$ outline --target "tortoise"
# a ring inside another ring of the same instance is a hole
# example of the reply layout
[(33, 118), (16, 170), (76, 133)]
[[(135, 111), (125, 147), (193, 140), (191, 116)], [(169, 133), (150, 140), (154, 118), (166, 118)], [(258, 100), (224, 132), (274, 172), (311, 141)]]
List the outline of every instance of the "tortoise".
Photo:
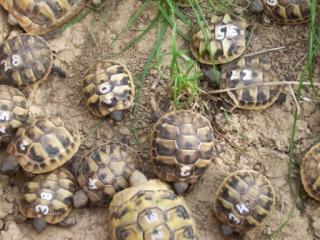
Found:
[(60, 168), (49, 173), (39, 174), (24, 184), (18, 204), (20, 213), (27, 218), (33, 219), (33, 225), (37, 231), (42, 232), (48, 223), (51, 224), (71, 225), (75, 223), (74, 219), (69, 216), (73, 207), (72, 199), (76, 188), (74, 176), (70, 172), (63, 168)]
[(183, 193), (187, 189), (189, 185), (197, 182), (200, 177), (204, 174), (210, 165), (215, 154), (214, 147), (215, 138), (213, 133), (213, 129), (209, 121), (205, 117), (198, 113), (188, 110), (179, 110), (167, 113), (161, 117), (159, 119), (154, 126), (152, 132), (151, 151), (150, 155), (152, 160), (154, 173), (162, 180), (174, 183), (175, 190), (179, 193)]
[(175, 240), (195, 240), (200, 239), (197, 230), (197, 226), (187, 205), (184, 199), (173, 192), (167, 184), (157, 179), (148, 181), (140, 172), (136, 171), (132, 174), (130, 181), (133, 186), (115, 194), (109, 208), (110, 240), (127, 240), (131, 239), (138, 240), (166, 239)]
[(305, 190), (308, 194), (309, 196), (318, 201), (320, 201), (320, 143), (318, 143), (312, 147), (306, 154), (302, 163), (301, 168), (301, 178), (303, 186)]
[(26, 123), (29, 118), (29, 105), (28, 101), (25, 97), (22, 92), (17, 89), (10, 86), (4, 85), (0, 85), (0, 145), (9, 143), (15, 132), (19, 127)]
[[(250, 10), (254, 13), (262, 13), (265, 9), (270, 16), (277, 22), (284, 24), (298, 24), (307, 22), (310, 20), (311, 4), (311, 0), (298, 0), (300, 1), (294, 0), (253, 0)], [(264, 6), (262, 7), (255, 7), (253, 6)]]
[[(80, 166), (76, 172), (76, 176), (78, 183), (82, 190), (94, 205), (105, 206), (110, 203), (110, 201), (115, 193), (121, 191), (129, 186), (129, 180), (131, 175), (134, 171), (139, 158), (137, 154), (126, 145), (117, 141), (110, 141), (94, 148), (85, 154), (84, 158)], [(83, 200), (79, 203), (75, 200), (76, 208), (87, 203), (87, 201)], [(76, 192), (75, 199), (79, 199), (82, 193)]]
[[(224, 98), (225, 102), (231, 105), (231, 108), (225, 104), (226, 109), (231, 112), (236, 108), (252, 110), (251, 109), (259, 110), (268, 108), (278, 100), (281, 94), (281, 87), (278, 85), (257, 86), (260, 84), (270, 83), (279, 81), (279, 77), (271, 64), (261, 57), (247, 57), (222, 66), (220, 80), (220, 89), (236, 88), (240, 89), (227, 91)], [(253, 85), (252, 88), (248, 86)], [(248, 87), (246, 88), (240, 88), (242, 87)]]
[(2, 160), (1, 169), (2, 174), (9, 175), (17, 171), (20, 165), (23, 169), (25, 171), (32, 174), (38, 174), (52, 171), (61, 166), (74, 156), (78, 149), (80, 144), (80, 136), (78, 130), (69, 124), (64, 123), (60, 118), (54, 117), (36, 117), (36, 118), (28, 120), (28, 122), (18, 129), (8, 146), (7, 149), (8, 156)]
[(107, 60), (103, 61), (100, 61), (95, 65), (86, 70), (83, 85), (83, 90), (85, 98), (85, 103), (92, 114), (98, 117), (104, 117), (108, 115), (114, 120), (118, 122), (122, 121), (124, 117), (124, 110), (130, 108), (134, 100), (135, 90), (134, 83), (130, 72), (125, 65), (112, 60)]
[(192, 54), (196, 59), (202, 63), (211, 65), (222, 64), (229, 62), (241, 56), (245, 49), (245, 34), (246, 24), (245, 20), (240, 17), (228, 14), (220, 16), (212, 16), (212, 19), (207, 19), (208, 27), (203, 30), (197, 27), (192, 31), (191, 35), (190, 50)]
[(51, 71), (54, 70), (62, 76), (65, 75), (64, 71), (57, 65), (54, 62), (52, 50), (46, 41), (42, 37), (30, 34), (20, 34), (15, 36), (11, 37), (0, 45), (0, 84), (9, 85), (25, 91), (25, 95), (29, 95), (31, 90), (33, 90), (43, 81), (47, 79)]
[(275, 204), (275, 192), (273, 187), (268, 179), (257, 171), (251, 170), (239, 170), (232, 173), (226, 177), (220, 186), (216, 194), (214, 205), (215, 216), (224, 224), (221, 227), (223, 235), (230, 235), (232, 232), (243, 233), (250, 231), (260, 225), (270, 214)]
[(87, 0), (49, 0), (51, 1), (43, 0), (0, 0), (0, 3), (9, 13), (8, 23), (14, 25), (19, 24), (26, 32), (39, 35), (43, 35), (47, 33), (51, 32), (57, 29), (61, 26), (66, 23), (79, 13), (86, 4)]

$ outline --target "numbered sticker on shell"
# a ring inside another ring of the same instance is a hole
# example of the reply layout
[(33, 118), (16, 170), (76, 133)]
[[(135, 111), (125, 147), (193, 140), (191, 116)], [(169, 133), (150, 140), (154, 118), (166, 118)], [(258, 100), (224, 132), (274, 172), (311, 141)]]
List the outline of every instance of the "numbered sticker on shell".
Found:
[(47, 205), (43, 205), (39, 204), (40, 205), (36, 205), (34, 209), (35, 212), (38, 213), (39, 216), (46, 215), (48, 215), (49, 211), (49, 207)]
[(22, 139), (22, 140), (19, 146), (20, 150), (25, 151), (27, 146), (29, 145), (29, 143), (26, 139)]
[(164, 238), (165, 237), (163, 232), (156, 229), (155, 230), (152, 234), (152, 240), (163, 240)]
[(157, 221), (158, 217), (157, 214), (153, 213), (155, 212), (149, 211), (147, 212), (146, 212), (144, 217), (148, 223), (152, 223), (156, 221)]
[(43, 200), (48, 200), (48, 201), (52, 200), (53, 196), (52, 193), (46, 192), (41, 192), (40, 194), (40, 198), (45, 199)]
[(230, 81), (241, 81), (239, 80), (246, 81), (251, 81), (252, 79), (253, 73), (252, 69), (244, 69), (240, 71), (238, 70), (234, 70), (231, 72)]
[(191, 175), (192, 171), (192, 167), (190, 166), (183, 166), (182, 168), (181, 166), (180, 172), (180, 176), (183, 177), (187, 177)]
[(268, 0), (266, 1), (267, 5), (272, 6), (276, 6), (278, 3), (278, 1), (276, 0)]
[(11, 120), (11, 113), (7, 111), (0, 111), (0, 122), (7, 122)]
[(10, 70), (11, 69), (17, 68), (22, 65), (22, 60), (20, 56), (18, 55), (12, 55), (11, 59), (10, 61), (6, 60), (4, 60), (0, 63), (4, 66), (4, 71), (6, 72)]
[(96, 179), (88, 178), (88, 187), (91, 191), (92, 190), (98, 189), (97, 184), (96, 186), (97, 180)]
[(245, 203), (239, 202), (241, 203), (238, 203), (235, 207), (237, 211), (240, 215), (245, 216), (249, 214), (250, 212), (250, 210)]
[(235, 38), (240, 35), (240, 30), (236, 25), (232, 24), (228, 24), (224, 25), (217, 25), (215, 28), (215, 38), (220, 41), (226, 39), (224, 38), (231, 39)]
[(241, 223), (240, 219), (233, 214), (234, 213), (229, 213), (228, 215), (228, 219), (230, 222), (231, 223), (239, 225)]

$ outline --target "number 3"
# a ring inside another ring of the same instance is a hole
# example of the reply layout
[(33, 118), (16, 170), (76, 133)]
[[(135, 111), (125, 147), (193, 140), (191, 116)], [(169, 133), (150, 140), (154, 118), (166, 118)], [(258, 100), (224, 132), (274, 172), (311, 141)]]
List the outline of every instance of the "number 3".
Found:
[(49, 207), (45, 205), (36, 205), (35, 207), (35, 211), (40, 214), (47, 215), (49, 212)]
[(240, 219), (237, 218), (233, 213), (229, 213), (228, 218), (231, 222), (234, 222), (236, 224), (240, 224)]

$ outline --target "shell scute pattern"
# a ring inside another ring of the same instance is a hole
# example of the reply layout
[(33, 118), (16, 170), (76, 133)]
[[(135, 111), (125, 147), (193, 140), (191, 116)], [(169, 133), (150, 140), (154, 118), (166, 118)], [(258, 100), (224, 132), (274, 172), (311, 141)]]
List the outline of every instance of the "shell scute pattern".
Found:
[[(214, 16), (210, 19), (207, 20), (209, 29), (206, 29), (206, 34), (204, 33), (202, 29), (195, 29), (191, 34), (191, 39), (190, 48), (191, 52), (196, 59), (201, 62), (205, 64), (223, 64), (231, 61), (241, 56), (245, 49), (245, 35), (246, 23), (244, 19), (234, 16), (226, 14), (222, 16)], [(206, 35), (209, 37), (206, 39)]]
[(58, 118), (52, 118), (38, 117), (31, 120), (26, 124), (18, 129), (7, 149), (8, 153), (15, 156), (19, 164), (25, 171), (33, 173), (42, 173), (54, 170), (62, 165), (70, 159), (78, 150), (80, 143), (80, 136), (78, 130), (72, 127), (68, 124), (64, 124), (62, 120)]
[(10, 13), (15, 17), (18, 23), (26, 32), (41, 35), (52, 31), (64, 24), (70, 20), (79, 13), (84, 6), (85, 6), (86, 0), (20, 0), (0, 0), (0, 4)]
[[(279, 81), (279, 78), (272, 66), (265, 62), (263, 58), (253, 58), (247, 57), (226, 65), (222, 66), (221, 83), (221, 88), (235, 88), (262, 84), (270, 82), (275, 82)], [(228, 91), (225, 100), (233, 106), (244, 109), (264, 109), (272, 105), (278, 98), (280, 94), (280, 87), (275, 85), (270, 85), (266, 86), (256, 86)]]
[(320, 143), (319, 143), (315, 145), (314, 145), (306, 154), (302, 163), (301, 170), (301, 176), (303, 185), (305, 190), (308, 194), (309, 196), (318, 201), (320, 201)]
[(150, 180), (140, 186), (129, 188), (115, 195), (110, 205), (109, 209), (110, 215), (109, 215), (111, 227), (111, 240), (125, 240), (129, 239), (142, 240), (163, 239), (182, 240), (195, 240), (199, 239), (196, 226), (191, 213), (182, 197), (175, 195), (168, 185), (158, 180)]
[(215, 198), (215, 214), (220, 221), (230, 227), (235, 231), (241, 233), (249, 231), (261, 224), (269, 215), (275, 203), (275, 193), (273, 188), (268, 179), (256, 171), (250, 170), (239, 170), (229, 175), (220, 186)]
[(26, 123), (29, 117), (28, 108), (28, 102), (22, 93), (18, 89), (8, 86), (4, 85), (0, 85), (0, 142), (5, 144), (9, 143), (15, 132), (19, 127)]
[(161, 179), (171, 182), (178, 182), (195, 183), (204, 173), (211, 163), (214, 156), (214, 138), (212, 126), (208, 120), (200, 114), (190, 111), (173, 111), (161, 117), (154, 126), (152, 135), (153, 137), (151, 151), (151, 156), (154, 168), (154, 173)]
[(12, 86), (21, 89), (29, 85), (46, 79), (50, 73), (53, 63), (53, 57), (51, 49), (45, 40), (38, 36), (27, 34), (22, 34), (17, 36), (16, 36), (9, 39), (0, 45), (0, 83), (3, 84)]
[(65, 169), (61, 168), (49, 173), (36, 176), (25, 184), (19, 202), (19, 210), (26, 218), (41, 218), (51, 224), (55, 224), (61, 221), (68, 216), (72, 209), (73, 203), (72, 199), (76, 188), (75, 181), (73, 175)]
[(83, 83), (83, 87), (85, 98), (85, 103), (89, 108), (92, 114), (99, 117), (103, 117), (115, 111), (119, 111), (127, 109), (132, 105), (134, 97), (135, 91), (133, 80), (131, 74), (127, 68), (123, 65), (119, 63), (112, 61), (103, 61), (105, 62), (100, 62), (96, 65), (90, 68), (86, 71), (85, 76)]
[(284, 24), (292, 24), (303, 23), (309, 21), (310, 17), (311, 0), (263, 0), (263, 2), (269, 14), (277, 21)]
[(80, 186), (87, 195), (92, 203), (99, 205), (104, 205), (108, 204), (114, 194), (128, 187), (130, 177), (134, 170), (139, 157), (135, 152), (129, 149), (129, 147), (119, 142), (112, 141), (95, 148), (88, 153), (86, 155), (81, 165), (77, 171), (77, 179)]

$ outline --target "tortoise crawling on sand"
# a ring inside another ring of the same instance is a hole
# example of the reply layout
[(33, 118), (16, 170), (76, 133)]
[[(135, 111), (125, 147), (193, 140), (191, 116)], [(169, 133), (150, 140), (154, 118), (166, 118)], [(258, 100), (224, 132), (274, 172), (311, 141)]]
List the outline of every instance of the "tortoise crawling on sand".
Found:
[(122, 121), (124, 118), (124, 110), (129, 109), (133, 102), (135, 94), (135, 86), (130, 72), (125, 65), (122, 64), (115, 61), (108, 60), (99, 62), (94, 66), (86, 70), (83, 84), (83, 90), (85, 98), (85, 104), (93, 115), (100, 117), (110, 116), (114, 120), (118, 122)]
[[(254, 57), (246, 57), (234, 62), (222, 66), (220, 81), (220, 89), (239, 88), (236, 90), (230, 90), (226, 92), (224, 99), (232, 107), (225, 106), (230, 112), (236, 108), (252, 110), (251, 109), (259, 110), (268, 108), (277, 101), (281, 93), (281, 89), (279, 85), (262, 85), (274, 82), (279, 82), (279, 78), (272, 66), (262, 58)], [(245, 86), (247, 88), (240, 88)]]
[(253, 13), (262, 13), (265, 9), (270, 16), (277, 22), (284, 24), (298, 24), (307, 22), (310, 20), (311, 6), (311, 0), (253, 0), (250, 9)]
[(196, 183), (209, 167), (215, 155), (214, 145), (215, 139), (212, 127), (210, 121), (200, 114), (189, 110), (181, 110), (179, 111), (173, 111), (166, 114), (159, 118), (153, 128), (152, 134), (151, 151), (151, 157), (153, 165), (153, 171), (161, 180), (174, 183), (174, 187), (178, 193), (183, 193), (189, 185)]
[(234, 232), (239, 233), (245, 233), (261, 225), (270, 214), (275, 204), (275, 191), (269, 180), (261, 174), (253, 170), (239, 170), (228, 175), (220, 186), (216, 194), (214, 209), (216, 217), (224, 224), (220, 227), (224, 235), (229, 235)]
[(132, 174), (135, 170), (136, 165), (138, 162), (139, 157), (129, 146), (117, 141), (110, 141), (94, 148), (85, 155), (82, 162), (76, 172), (76, 177), (79, 185), (83, 192), (76, 191), (74, 202), (77, 208), (83, 206), (87, 203), (87, 199), (81, 199), (87, 196), (93, 205), (104, 206), (108, 205), (114, 194), (128, 187), (129, 187), (129, 181)]
[(47, 224), (59, 224), (64, 226), (75, 224), (75, 219), (69, 216), (70, 212), (72, 211), (73, 205), (72, 199), (76, 188), (75, 180), (72, 174), (65, 169), (61, 168), (52, 172), (38, 175), (30, 180), (25, 184), (19, 199), (19, 209), (22, 215), (33, 220), (33, 225), (36, 230), (40, 232), (44, 230)]
[(80, 136), (78, 130), (69, 124), (63, 122), (60, 118), (52, 117), (37, 117), (28, 121), (28, 122), (18, 129), (9, 145), (8, 145), (7, 150), (8, 156), (2, 160), (0, 169), (2, 174), (10, 175), (19, 169), (19, 165), (27, 172), (33, 174), (38, 174), (52, 171), (63, 165), (70, 159), (71, 159), (78, 149), (80, 144)]
[(8, 144), (13, 136), (16, 130), (20, 127), (25, 123), (26, 123), (29, 118), (29, 105), (28, 101), (25, 97), (22, 92), (15, 88), (10, 86), (4, 85), (0, 85), (0, 146), (3, 144)]
[[(9, 17), (8, 22), (12, 25), (19, 24), (26, 32), (41, 35), (51, 32), (55, 30), (61, 26), (69, 21), (79, 13), (89, 0), (49, 0), (0, 0), (0, 4), (9, 12)], [(93, 0), (92, 2), (96, 4), (100, 4), (101, 0)]]
[(319, 143), (315, 145), (306, 153), (306, 154), (302, 163), (301, 168), (301, 178), (303, 186), (305, 190), (308, 194), (309, 196), (318, 201), (320, 201), (320, 143)]
[(0, 84), (9, 85), (25, 91), (25, 95), (29, 95), (31, 90), (36, 88), (40, 83), (47, 79), (51, 71), (52, 70), (56, 70), (60, 75), (64, 76), (65, 74), (61, 68), (54, 63), (53, 54), (51, 49), (47, 42), (42, 37), (30, 34), (21, 34), (16, 36), (11, 37), (0, 45)]
[(173, 192), (167, 184), (159, 180), (148, 180), (136, 170), (132, 175), (130, 180), (132, 187), (126, 189), (118, 193), (114, 196), (109, 208), (110, 240), (151, 240), (159, 239), (182, 240), (200, 240), (196, 224), (188, 207), (184, 199)]
[(195, 59), (202, 63), (206, 64), (213, 65), (223, 64), (231, 61), (241, 56), (245, 49), (246, 42), (245, 39), (245, 32), (247, 24), (246, 24), (245, 20), (237, 16), (226, 14), (221, 16), (212, 16), (212, 18), (208, 20), (208, 28), (202, 29), (196, 28), (192, 31), (191, 35), (190, 50)]

